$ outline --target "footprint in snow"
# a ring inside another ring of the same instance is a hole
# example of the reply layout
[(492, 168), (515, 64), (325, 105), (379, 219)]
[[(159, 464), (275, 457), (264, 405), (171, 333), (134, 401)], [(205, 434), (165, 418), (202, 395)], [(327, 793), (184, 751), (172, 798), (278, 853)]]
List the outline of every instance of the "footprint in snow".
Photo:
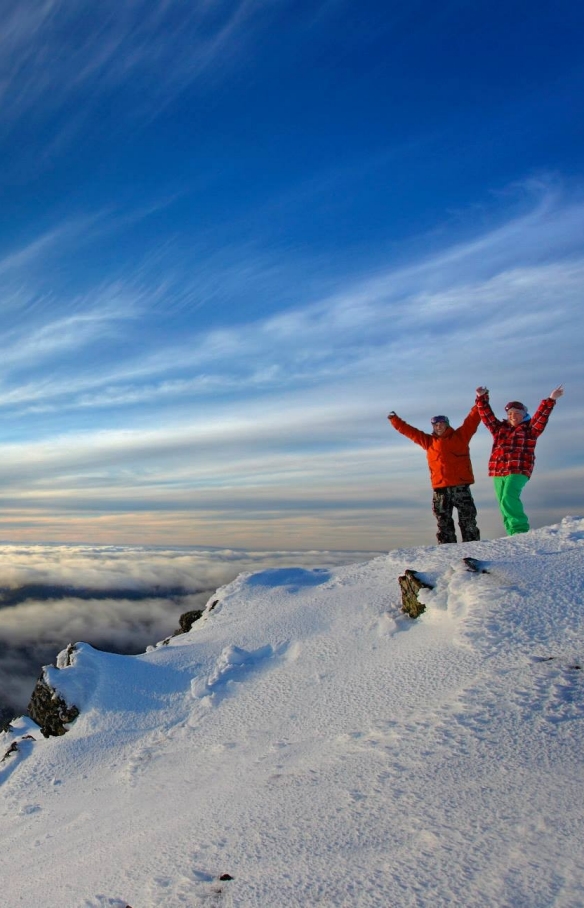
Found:
[(85, 900), (83, 903), (84, 908), (132, 908), (126, 900), (99, 894), (95, 896), (93, 900)]
[(154, 901), (148, 903), (154, 905), (173, 905), (178, 904), (204, 906), (221, 906), (221, 908), (232, 908), (232, 895), (233, 877), (227, 873), (216, 875), (196, 869), (190, 876), (181, 875), (177, 878), (163, 877), (154, 878), (150, 883), (149, 888)]

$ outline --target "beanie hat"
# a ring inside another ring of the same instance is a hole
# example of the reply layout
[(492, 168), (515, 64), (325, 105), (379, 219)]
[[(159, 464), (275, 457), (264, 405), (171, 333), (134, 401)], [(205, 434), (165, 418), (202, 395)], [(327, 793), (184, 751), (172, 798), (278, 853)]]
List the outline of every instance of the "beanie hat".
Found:
[(447, 417), (443, 415), (438, 415), (431, 418), (431, 424), (434, 425), (439, 422), (443, 422), (447, 424), (448, 425), (450, 425), (448, 417)]

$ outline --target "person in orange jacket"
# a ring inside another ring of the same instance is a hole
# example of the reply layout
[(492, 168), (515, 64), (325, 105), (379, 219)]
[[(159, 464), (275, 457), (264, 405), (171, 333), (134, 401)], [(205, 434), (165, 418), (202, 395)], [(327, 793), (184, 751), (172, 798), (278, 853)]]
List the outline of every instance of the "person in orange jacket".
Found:
[(387, 417), (396, 430), (426, 450), (433, 492), (432, 509), (437, 521), (437, 539), (439, 544), (456, 543), (457, 539), (453, 517), (453, 508), (457, 509), (462, 542), (480, 540), (480, 532), (476, 522), (477, 512), (470, 488), (474, 480), (469, 448), (470, 440), (477, 430), (480, 422), (478, 410), (475, 404), (460, 427), (456, 429), (452, 428), (447, 417), (443, 415), (434, 416), (431, 420), (433, 431), (429, 434), (408, 424), (393, 411)]

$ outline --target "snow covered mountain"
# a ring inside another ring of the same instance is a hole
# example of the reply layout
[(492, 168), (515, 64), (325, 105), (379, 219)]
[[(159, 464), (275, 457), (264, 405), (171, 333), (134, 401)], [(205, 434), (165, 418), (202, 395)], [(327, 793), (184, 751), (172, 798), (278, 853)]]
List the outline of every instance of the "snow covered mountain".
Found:
[[(30, 908), (232, 906), (239, 908), (388, 908), (458, 906), (512, 908), (580, 908), (584, 903), (583, 755), (584, 751), (584, 519), (567, 517), (558, 525), (511, 538), (460, 545), (394, 551), (363, 564), (331, 569), (278, 568), (243, 574), (217, 592), (192, 630), (135, 656), (113, 655), (80, 643), (45, 672), (47, 680), (80, 714), (63, 737), (45, 739), (31, 719), (20, 718), (0, 739), (0, 857), (3, 903)], [(434, 588), (421, 593), (427, 610), (415, 621), (402, 614), (398, 577), (407, 567), (418, 571)], [(479, 558), (489, 573), (469, 573), (462, 558)]]

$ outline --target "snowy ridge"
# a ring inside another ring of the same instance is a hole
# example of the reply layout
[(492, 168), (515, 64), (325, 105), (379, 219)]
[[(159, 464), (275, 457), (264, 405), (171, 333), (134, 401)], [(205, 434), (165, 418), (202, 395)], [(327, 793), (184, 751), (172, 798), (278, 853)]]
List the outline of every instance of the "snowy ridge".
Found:
[[(0, 849), (5, 902), (31, 908), (229, 906), (261, 908), (448, 906), (454, 905), (576, 908), (584, 904), (582, 759), (584, 739), (584, 519), (567, 517), (558, 525), (510, 539), (395, 551), (366, 563), (331, 569), (279, 568), (241, 576), (217, 592), (192, 631), (137, 656), (112, 655), (82, 644), (45, 671), (48, 682), (82, 711), (63, 738), (44, 740), (31, 720), (21, 719), (0, 740)], [(422, 573), (435, 587), (422, 593), (427, 610), (416, 622), (401, 614), (398, 576), (408, 567)], [(490, 573), (469, 573), (462, 559), (469, 555), (481, 560)]]

